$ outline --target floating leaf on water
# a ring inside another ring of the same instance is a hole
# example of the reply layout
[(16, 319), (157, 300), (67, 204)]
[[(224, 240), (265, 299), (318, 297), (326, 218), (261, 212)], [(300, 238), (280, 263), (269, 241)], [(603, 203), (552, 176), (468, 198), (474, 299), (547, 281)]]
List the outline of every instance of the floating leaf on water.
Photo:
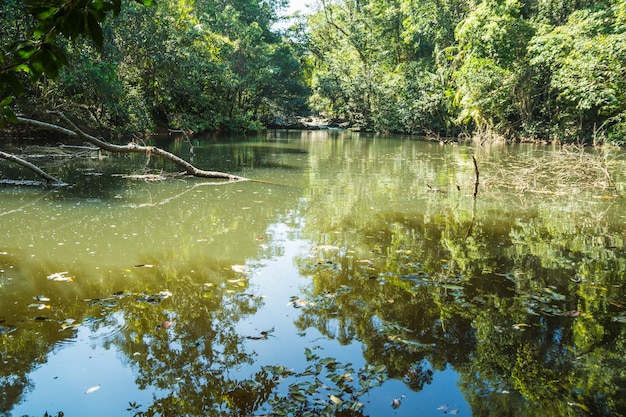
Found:
[(232, 265), (231, 268), (234, 272), (239, 273), (245, 273), (246, 271), (246, 267), (243, 265)]
[(31, 308), (36, 308), (39, 310), (50, 309), (51, 307), (52, 306), (45, 304), (42, 303), (38, 304), (29, 304), (28, 307)]
[(352, 373), (346, 372), (345, 374), (341, 375), (341, 380), (342, 380), (346, 382), (352, 382), (354, 379), (351, 374)]
[(527, 327), (531, 327), (531, 326), (525, 323), (517, 323), (519, 324), (514, 324), (513, 327), (516, 330), (521, 330), (523, 328)]
[(153, 268), (154, 266), (154, 264), (138, 264), (133, 266), (136, 268)]
[(335, 404), (339, 405), (343, 403), (343, 399), (342, 401), (341, 398), (340, 398), (332, 394), (330, 394), (329, 397), (331, 401)]
[(338, 363), (336, 359), (331, 357), (327, 357), (320, 360), (320, 363), (324, 365), (336, 364)]
[(550, 288), (544, 288), (544, 291), (548, 293), (553, 300), (562, 301), (566, 299), (566, 296), (562, 294), (556, 292)]
[(75, 281), (73, 277), (66, 276), (67, 273), (68, 275), (68, 271), (63, 271), (65, 272), (60, 272), (54, 273), (46, 277), (49, 280), (60, 282), (70, 282)]
[(41, 302), (49, 302), (50, 300), (51, 299), (47, 297), (42, 295), (37, 296), (33, 297), (34, 300)]
[(458, 409), (453, 409), (449, 411), (449, 414), (455, 415), (460, 413), (460, 410)]
[(303, 402), (303, 403), (307, 401), (307, 399), (305, 395), (298, 392), (291, 392), (290, 395), (293, 399), (299, 402)]
[(68, 318), (64, 320), (60, 322), (59, 322), (61, 326), (61, 331), (70, 328), (76, 328), (79, 326), (79, 322), (78, 324), (75, 319), (69, 318)]
[(441, 405), (435, 410), (442, 411), (447, 411), (449, 408), (449, 406), (447, 405)]
[(305, 354), (307, 361), (309, 361), (314, 360), (319, 358), (319, 356), (313, 353), (311, 349), (311, 348), (306, 347), (308, 348), (305, 348)]
[(383, 373), (387, 371), (386, 365), (378, 365), (372, 369), (372, 372), (375, 373), (379, 374)]
[(90, 394), (100, 389), (102, 387), (99, 385), (97, 385), (90, 388), (85, 391), (85, 394)]
[(298, 308), (303, 307), (309, 304), (309, 301), (301, 299), (296, 299), (291, 301), (286, 305), (291, 306)]
[(352, 402), (349, 408), (349, 409), (353, 411), (357, 411), (363, 408), (364, 406), (364, 404), (360, 402), (356, 401), (354, 402)]
[(171, 327), (173, 323), (174, 322), (167, 320), (169, 321), (165, 321), (158, 326), (159, 327), (165, 329), (167, 329)]
[(263, 331), (261, 331), (261, 334), (267, 336), (275, 331), (275, 327), (272, 327), (271, 329)]

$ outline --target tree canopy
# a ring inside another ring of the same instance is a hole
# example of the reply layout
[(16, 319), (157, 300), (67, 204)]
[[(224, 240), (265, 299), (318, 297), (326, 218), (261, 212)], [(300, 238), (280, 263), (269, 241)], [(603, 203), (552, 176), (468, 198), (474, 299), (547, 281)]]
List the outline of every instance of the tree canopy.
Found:
[(485, 135), (513, 140), (554, 140), (592, 143), (622, 142), (626, 129), (626, 8), (621, 0), (582, 1), (578, 0), (525, 1), (513, 0), (318, 0), (307, 15), (282, 26), (287, 0), (182, 0), (174, 2), (103, 0), (6, 0), (0, 16), (4, 52), (0, 58), (0, 122), (15, 121), (14, 114), (41, 114), (45, 110), (62, 110), (83, 123), (112, 132), (151, 131), (158, 127), (184, 127), (194, 131), (260, 130), (279, 119), (314, 113), (356, 129), (440, 136)]

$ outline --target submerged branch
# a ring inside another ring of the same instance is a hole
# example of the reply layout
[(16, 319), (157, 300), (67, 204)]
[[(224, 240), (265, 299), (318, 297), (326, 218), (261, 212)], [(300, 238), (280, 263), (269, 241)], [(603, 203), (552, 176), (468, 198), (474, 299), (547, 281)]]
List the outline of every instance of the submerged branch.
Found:
[(0, 152), (0, 157), (9, 161), (17, 164), (24, 167), (33, 172), (45, 180), (48, 185), (66, 185), (64, 183), (35, 165), (21, 158), (11, 154), (1, 151)]
[(235, 182), (242, 181), (249, 181), (249, 179), (244, 177), (217, 171), (209, 171), (200, 169), (176, 155), (155, 146), (145, 146), (134, 143), (130, 143), (125, 145), (116, 145), (91, 135), (83, 131), (66, 117), (62, 112), (50, 112), (58, 117), (72, 129), (70, 129), (54, 124), (37, 120), (21, 117), (17, 117), (20, 122), (56, 132), (74, 138), (81, 139), (103, 150), (114, 153), (131, 153), (144, 154), (148, 156), (155, 156), (171, 162), (183, 169), (186, 175), (204, 178), (223, 179)]

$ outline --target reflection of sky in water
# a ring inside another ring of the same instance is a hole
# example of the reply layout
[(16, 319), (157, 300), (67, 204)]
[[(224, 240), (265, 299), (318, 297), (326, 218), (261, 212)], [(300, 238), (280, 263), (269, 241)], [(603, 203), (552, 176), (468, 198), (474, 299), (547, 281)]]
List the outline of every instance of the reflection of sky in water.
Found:
[[(417, 329), (430, 329), (440, 314), (431, 306), (433, 295), (440, 294), (445, 311), (456, 316), (460, 306), (476, 325), (460, 320), (457, 336), (466, 336), (463, 352), (491, 343), (493, 334), (506, 336), (511, 346), (518, 346), (524, 335), (545, 335), (559, 354), (572, 343), (568, 325), (591, 319), (579, 305), (597, 300), (591, 295), (576, 304), (578, 287), (622, 303), (613, 285), (595, 286), (588, 275), (573, 281), (578, 264), (610, 255), (598, 270), (611, 271), (622, 260), (623, 212), (603, 198), (591, 198), (595, 205), (580, 205), (581, 196), (561, 196), (556, 211), (553, 199), (526, 193), (510, 200), (511, 189), (493, 186), (501, 180), (486, 154), (481, 156), (481, 188), (475, 214), (472, 205), (473, 168), (467, 155), (486, 150), (401, 140), (364, 140), (356, 136), (329, 140), (319, 132), (306, 132), (301, 140), (269, 147), (253, 143), (241, 155), (251, 177), (278, 182), (282, 185), (247, 183), (214, 187), (192, 180), (150, 184), (125, 181), (99, 200), (58, 193), (11, 190), (0, 205), (0, 319), (19, 328), (7, 337), (15, 338), (29, 332), (42, 341), (32, 348), (48, 359), (27, 375), (31, 383), (12, 413), (17, 416), (64, 412), (66, 417), (88, 415), (124, 415), (131, 401), (146, 407), (168, 392), (140, 391), (135, 383), (139, 371), (116, 347), (128, 333), (109, 326), (92, 335), (84, 323), (73, 338), (58, 343), (57, 323), (69, 315), (86, 323), (80, 314), (92, 315), (82, 304), (85, 298), (106, 296), (120, 290), (135, 292), (164, 290), (163, 278), (178, 287), (169, 301), (190, 300), (172, 313), (173, 331), (187, 329), (197, 338), (205, 331), (205, 283), (222, 284), (235, 295), (221, 300), (223, 306), (245, 294), (263, 297), (256, 312), (236, 315), (235, 332), (245, 338), (236, 352), (250, 354), (254, 364), (235, 362), (227, 376), (241, 382), (265, 366), (281, 365), (300, 373), (312, 362), (305, 360), (305, 348), (314, 348), (318, 357), (333, 357), (357, 371), (364, 366), (364, 336), (357, 334), (344, 345), (321, 334), (326, 323), (330, 334), (338, 325), (334, 316), (309, 314), (321, 321), (302, 332), (296, 325), (307, 309), (288, 304), (293, 298), (308, 298), (345, 284), (379, 299), (419, 297)], [(458, 409), (458, 415), (472, 415), (461, 393), (458, 374), (449, 365), (444, 371), (433, 371), (431, 382), (415, 393), (401, 380), (389, 380), (358, 398), (365, 404), (364, 415), (440, 416)], [(171, 340), (163, 365), (177, 378), (179, 370), (170, 363), (185, 354), (187, 339)], [(386, 321), (407, 313), (397, 324), (408, 325), (414, 311), (396, 310), (384, 317), (385, 303), (377, 310), (361, 309)], [(37, 295), (51, 297), (52, 308), (41, 312), (29, 306)], [(323, 257), (311, 248), (319, 245), (338, 246), (344, 255)], [(334, 266), (341, 261), (348, 267), (311, 272), (318, 259)], [(74, 282), (52, 282), (46, 276), (63, 271), (76, 278)], [(250, 286), (242, 285), (240, 273), (230, 268), (245, 263)], [(435, 353), (462, 369), (463, 364), (449, 359), (444, 342)], [(503, 313), (490, 303), (490, 299), (505, 300), (511, 308)], [(513, 389), (511, 396), (473, 399), (516, 403)], [(532, 326), (549, 307), (550, 319), (541, 318), (553, 327)], [(446, 274), (451, 264), (475, 279), (464, 283), (465, 274)], [(409, 340), (430, 345), (438, 332)], [(280, 382), (277, 393), (286, 397), (291, 378)], [(50, 317), (44, 328), (32, 318), (41, 314)], [(431, 262), (428, 268), (405, 269), (412, 263)], [(185, 316), (197, 321), (197, 333), (184, 322)], [(539, 287), (513, 291), (527, 281)], [(345, 302), (346, 320), (356, 320)], [(392, 409), (391, 401), (402, 397), (401, 407)], [(614, 321), (626, 318), (620, 306)], [(477, 328), (482, 337), (474, 342), (472, 330)], [(471, 240), (467, 240), (470, 222), (475, 228)], [(577, 317), (552, 317), (574, 311)], [(102, 388), (87, 395), (85, 390), (98, 385)], [(253, 340), (263, 333), (268, 332), (267, 340)], [(423, 279), (422, 270), (432, 272), (428, 280)], [(514, 302), (523, 308), (521, 320)], [(368, 279), (353, 286), (351, 279)], [(590, 215), (597, 211), (604, 213), (599, 219)], [(399, 368), (413, 356), (405, 355)], [(134, 267), (154, 263), (156, 268)], [(206, 148), (207, 155), (221, 148)], [(425, 184), (440, 190), (434, 194)]]
[[(284, 247), (284, 252), (281, 256), (269, 260), (251, 279), (255, 293), (265, 295), (263, 307), (254, 315), (244, 320), (237, 328), (242, 335), (255, 335), (274, 326), (275, 330), (267, 340), (259, 341), (252, 340), (247, 343), (247, 349), (257, 354), (259, 363), (269, 365), (282, 365), (297, 372), (304, 370), (303, 359), (305, 349), (316, 347), (315, 353), (322, 357), (332, 356), (342, 363), (352, 363), (352, 367), (357, 370), (365, 366), (362, 354), (362, 345), (356, 341), (342, 346), (335, 340), (328, 340), (314, 328), (309, 328), (299, 337), (293, 337), (299, 330), (293, 324), (300, 310), (288, 305), (291, 296), (299, 295), (299, 289), (308, 284), (308, 279), (301, 276), (291, 260), (310, 250), (311, 244), (302, 240), (289, 239), (290, 231), (286, 225), (278, 224), (268, 228), (275, 242)], [(444, 415), (443, 410), (436, 410), (442, 405), (448, 405), (450, 410), (458, 410), (461, 415), (472, 415), (469, 407), (456, 383), (459, 375), (449, 368), (444, 371), (435, 371), (431, 385), (425, 385), (422, 391), (418, 393), (410, 391), (403, 381), (389, 379), (380, 387), (373, 389), (360, 400), (365, 404), (364, 415), (375, 416), (395, 415), (400, 416), (415, 416), (417, 411), (420, 416), (433, 416)], [(393, 399), (402, 397), (402, 405), (394, 410), (391, 406)], [(242, 378), (247, 377), (248, 372), (254, 370), (254, 365), (247, 369), (241, 369)]]
[[(123, 355), (116, 348), (104, 349), (87, 327), (80, 327), (77, 331), (75, 339), (67, 340), (59, 345), (48, 357), (47, 362), (28, 375), (35, 388), (23, 397), (23, 402), (12, 410), (13, 416), (43, 416), (46, 411), (55, 417), (60, 410), (68, 417), (77, 416), (113, 416), (126, 415), (130, 402), (148, 405), (152, 403), (153, 391), (140, 391), (135, 384), (135, 372), (125, 363)], [(99, 386), (97, 390), (87, 394), (88, 389)], [(97, 333), (102, 334), (105, 329)]]
[[(136, 375), (116, 348), (105, 349), (101, 344), (110, 345), (111, 339), (120, 335), (114, 328), (104, 327), (92, 334), (87, 326), (80, 326), (75, 337), (61, 342), (45, 363), (28, 376), (34, 387), (12, 411), (15, 416), (29, 415), (36, 416), (63, 411), (67, 417), (84, 415), (87, 409), (90, 416), (111, 416), (125, 414), (130, 402), (148, 406), (159, 393), (152, 387), (142, 391), (135, 384)], [(351, 363), (356, 371), (364, 366), (361, 343), (355, 342), (341, 346), (338, 341), (325, 338), (316, 329), (310, 328), (299, 336), (294, 335), (299, 332), (294, 323), (300, 311), (289, 304), (290, 297), (300, 295), (300, 289), (307, 285), (308, 278), (303, 278), (292, 260), (311, 248), (311, 244), (293, 237), (298, 233), (283, 224), (274, 224), (268, 228), (275, 244), (281, 247), (280, 255), (269, 259), (262, 265), (253, 266), (249, 290), (258, 296), (264, 295), (264, 303), (257, 313), (242, 320), (236, 328), (243, 336), (254, 336), (265, 330), (274, 329), (267, 340), (246, 340), (243, 349), (249, 353), (254, 353), (255, 364), (230, 370), (231, 377), (243, 380), (265, 365), (281, 365), (301, 372), (308, 363), (303, 361), (305, 348), (313, 348), (320, 357), (332, 356), (342, 363)], [(443, 416), (443, 411), (436, 409), (442, 405), (448, 405), (450, 410), (457, 409), (463, 416), (472, 414), (457, 385), (458, 374), (449, 368), (442, 372), (434, 371), (432, 383), (418, 393), (410, 391), (402, 381), (390, 379), (361, 398), (365, 415), (376, 416), (390, 415), (413, 416), (418, 412), (420, 416)], [(402, 398), (402, 405), (394, 410), (390, 404), (396, 398)], [(97, 386), (101, 388), (87, 394), (87, 390)], [(282, 394), (286, 394), (287, 384), (283, 384)]]

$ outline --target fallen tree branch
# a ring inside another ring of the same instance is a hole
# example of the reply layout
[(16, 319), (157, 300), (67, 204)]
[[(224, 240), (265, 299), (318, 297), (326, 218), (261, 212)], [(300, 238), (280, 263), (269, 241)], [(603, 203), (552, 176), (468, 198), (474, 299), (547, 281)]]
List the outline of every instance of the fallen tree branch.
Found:
[(59, 180), (53, 176), (44, 171), (40, 168), (33, 164), (21, 158), (11, 154), (1, 151), (0, 152), (0, 157), (24, 167), (30, 170), (45, 180), (48, 185), (66, 185), (65, 183)]
[(73, 123), (62, 112), (48, 112), (57, 116), (72, 129), (70, 129), (54, 124), (24, 117), (16, 117), (20, 122), (56, 132), (74, 138), (81, 139), (103, 150), (114, 153), (132, 153), (145, 154), (149, 156), (157, 156), (163, 159), (171, 162), (183, 169), (186, 175), (204, 178), (214, 178), (225, 179), (231, 181), (249, 181), (249, 179), (244, 177), (217, 171), (209, 171), (200, 169), (176, 155), (155, 146), (145, 146), (134, 143), (130, 143), (126, 145), (116, 145), (86, 133)]

